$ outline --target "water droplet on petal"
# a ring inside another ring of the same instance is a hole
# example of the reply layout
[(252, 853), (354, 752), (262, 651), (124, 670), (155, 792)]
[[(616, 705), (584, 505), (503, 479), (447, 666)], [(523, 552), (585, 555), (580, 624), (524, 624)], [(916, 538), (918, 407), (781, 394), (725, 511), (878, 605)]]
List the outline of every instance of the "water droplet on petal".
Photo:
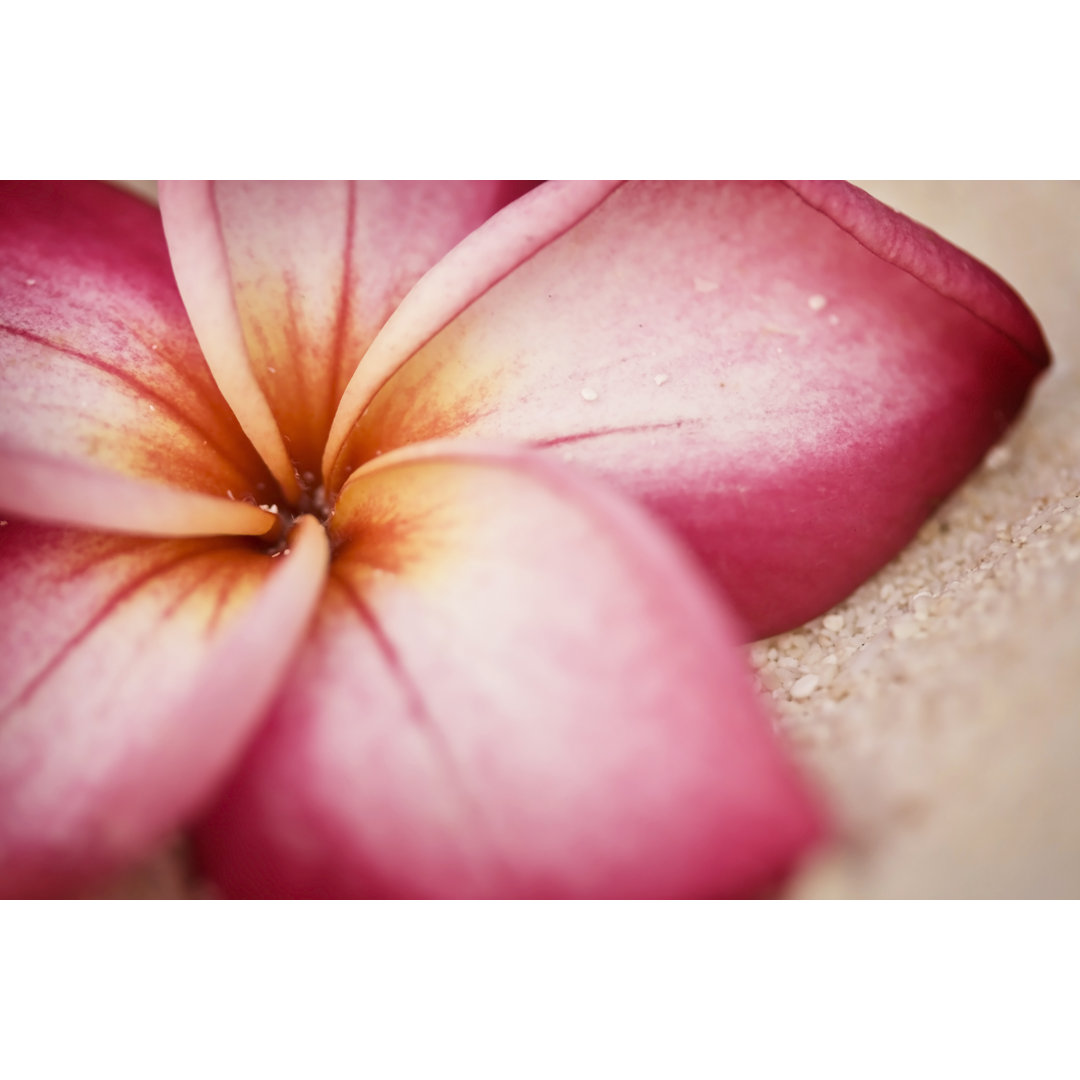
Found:
[(657, 386), (661, 386), (668, 381), (669, 377), (667, 374), (658, 374), (654, 376), (654, 381)]
[(825, 308), (828, 302), (826, 296), (819, 294), (814, 294), (809, 297), (807, 302), (810, 309), (815, 312), (819, 312)]
[(586, 387), (581, 390), (581, 396), (585, 401), (592, 402), (598, 400), (599, 395), (597, 391), (590, 387)]

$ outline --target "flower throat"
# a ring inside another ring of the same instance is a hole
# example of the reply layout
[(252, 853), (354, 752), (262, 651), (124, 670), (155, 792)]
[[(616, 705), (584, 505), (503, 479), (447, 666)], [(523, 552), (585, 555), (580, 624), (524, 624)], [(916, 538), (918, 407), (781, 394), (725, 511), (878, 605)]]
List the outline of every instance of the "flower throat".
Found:
[(277, 521), (266, 533), (257, 538), (260, 548), (273, 557), (288, 551), (288, 539), (294, 525), (299, 518), (311, 514), (325, 527), (332, 515), (332, 509), (327, 501), (325, 488), (315, 473), (297, 469), (295, 473), (300, 495), (294, 504), (289, 504), (283, 497), (280, 503), (260, 504), (260, 508), (276, 515)]

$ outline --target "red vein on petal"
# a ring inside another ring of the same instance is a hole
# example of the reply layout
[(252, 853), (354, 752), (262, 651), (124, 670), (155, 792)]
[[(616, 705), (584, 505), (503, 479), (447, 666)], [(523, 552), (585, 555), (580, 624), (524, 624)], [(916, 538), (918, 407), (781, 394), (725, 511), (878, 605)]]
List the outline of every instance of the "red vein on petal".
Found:
[(456, 760), (452, 746), (441, 728), (435, 721), (394, 645), (386, 635), (371, 609), (351, 584), (335, 573), (334, 578), (344, 594), (346, 599), (371, 635), (378, 649), (404, 691), (411, 721), (426, 733), (431, 747), (438, 757), (462, 803), (486, 837), (490, 855), (499, 867), (504, 877), (512, 880), (516, 877), (512, 863), (502, 851), (481, 800), (466, 782)]
[[(129, 555), (146, 543), (145, 539), (125, 536), (121, 534), (109, 535), (108, 539), (116, 543), (114, 550), (101, 554), (91, 552), (85, 558), (61, 573), (49, 576), (49, 582), (58, 586), (69, 584), (76, 580), (92, 567), (100, 567), (108, 563)], [(55, 525), (45, 525), (38, 528), (62, 528)]]
[[(233, 592), (238, 576), (226, 573), (221, 575), (221, 580), (213, 604), (213, 608), (207, 617), (204, 629), (205, 636), (211, 636), (219, 623), (228, 599)], [(186, 601), (196, 587), (205, 583), (206, 577), (195, 582), (191, 588), (175, 597), (159, 614), (159, 620), (163, 622), (168, 620)], [(231, 546), (226, 544), (215, 545), (214, 550), (202, 552), (205, 555), (216, 554), (223, 550), (229, 550)]]
[(232, 591), (232, 580), (225, 576), (222, 581), (214, 600), (212, 609), (206, 620), (205, 630), (206, 634), (212, 634), (218, 627), (228, 599)]
[[(31, 678), (16, 697), (0, 712), (0, 719), (6, 717), (15, 708), (29, 700), (45, 680), (107, 617), (145, 585), (184, 564), (210, 555), (224, 545), (216, 545), (213, 549), (182, 553), (166, 560), (121, 586), (108, 597), (80, 630), (61, 646), (40, 671)], [(195, 582), (188, 590), (185, 596), (206, 581), (205, 576)]]
[(356, 228), (355, 221), (357, 200), (356, 181), (348, 181), (347, 214), (343, 258), (341, 290), (331, 349), (331, 360), (326, 380), (328, 397), (326, 417), (332, 419), (343, 389), (342, 365), (348, 318), (350, 296), (352, 288), (352, 262)]
[[(284, 299), (286, 307), (286, 317), (284, 321), (284, 327), (289, 353), (294, 357), (302, 357), (303, 342), (298, 323), (297, 313), (294, 300), (299, 290), (292, 274), (284, 273)], [(294, 382), (294, 392), (297, 401), (306, 401), (308, 388), (305, 367), (301, 361), (291, 366), (291, 377)]]
[[(187, 364), (174, 361), (172, 357), (175, 350), (170, 347), (161, 348), (161, 342), (154, 338), (146, 337), (138, 327), (126, 326), (121, 323), (125, 331), (133, 337), (146, 351), (148, 355), (152, 353), (169, 371), (198, 394), (205, 394), (206, 389), (191, 382), (191, 372)], [(205, 367), (206, 381), (206, 388), (213, 386), (213, 379), (209, 369)], [(202, 359), (197, 343), (192, 335), (192, 351)]]
[[(281, 321), (289, 356), (299, 358), (303, 356), (302, 339), (298, 326), (294, 297), (298, 290), (290, 274), (283, 275), (284, 289), (285, 316)], [(309, 469), (306, 453), (307, 433), (303, 426), (289, 434), (292, 425), (285, 424), (275, 411), (274, 416), (292, 465), (301, 474)], [(308, 386), (304, 363), (299, 359), (290, 366), (291, 399), (303, 409), (308, 402)], [(317, 464), (319, 453), (317, 449), (314, 456)], [(267, 401), (277, 401), (268, 394)]]
[[(121, 382), (141, 398), (154, 402), (163, 412), (167, 412), (197, 433), (227, 462), (232, 453), (222, 445), (213, 432), (205, 428), (196, 420), (179, 407), (174, 400), (151, 388), (129, 373), (106, 361), (67, 346), (60, 345), (29, 331), (5, 324), (0, 324), (0, 332), (5, 332), (75, 359)], [(180, 376), (186, 383), (187, 377)], [(198, 388), (190, 387), (197, 392)]]
[[(575, 443), (608, 436), (624, 434), (644, 434), (665, 430), (677, 430), (689, 427), (699, 427), (703, 422), (697, 418), (687, 418), (671, 421), (597, 429), (539, 439), (521, 439), (520, 444), (540, 449)], [(466, 402), (457, 414), (449, 417), (445, 414), (433, 416), (431, 426), (409, 438), (408, 446), (437, 439), (452, 438), (467, 432), (468, 428), (480, 421), (498, 413), (498, 406), (483, 407)], [(421, 390), (413, 389), (402, 393), (402, 399), (407, 401), (419, 396)]]
[(371, 609), (359, 592), (341, 575), (333, 573), (333, 579), (339, 586), (350, 606), (371, 636), (378, 650), (404, 691), (411, 720), (434, 733), (441, 743), (441, 736), (414, 681), (408, 672), (396, 648), (387, 636)]
[(664, 430), (677, 430), (687, 426), (700, 426), (701, 421), (696, 419), (680, 420), (652, 424), (632, 425), (574, 433), (568, 435), (538, 440), (531, 440), (523, 445), (539, 448), (544, 448), (576, 443), (592, 439), (621, 434), (638, 434)]

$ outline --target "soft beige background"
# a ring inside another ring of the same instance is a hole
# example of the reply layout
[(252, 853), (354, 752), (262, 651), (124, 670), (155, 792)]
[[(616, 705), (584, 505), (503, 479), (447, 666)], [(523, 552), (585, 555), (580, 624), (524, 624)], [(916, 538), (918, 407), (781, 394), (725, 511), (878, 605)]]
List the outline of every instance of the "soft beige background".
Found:
[[(1057, 364), (1037, 388), (1031, 408), (1006, 442), (942, 509), (900, 557), (827, 617), (750, 649), (781, 726), (834, 809), (840, 838), (798, 873), (787, 891), (792, 897), (1076, 897), (1080, 895), (1080, 617), (1076, 610), (1080, 589), (1080, 183), (866, 182), (871, 193), (932, 227), (994, 267), (1019, 290), (1042, 321)], [(200, 895), (200, 887), (187, 881), (179, 848), (174, 846), (100, 895), (157, 896)]]

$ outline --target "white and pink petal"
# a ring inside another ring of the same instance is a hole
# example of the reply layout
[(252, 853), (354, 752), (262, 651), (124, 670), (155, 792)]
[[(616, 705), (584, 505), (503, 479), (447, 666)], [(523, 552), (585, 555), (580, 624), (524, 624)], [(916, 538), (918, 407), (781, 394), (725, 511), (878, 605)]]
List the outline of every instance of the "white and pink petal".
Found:
[(147, 540), (7, 520), (0, 524), (0, 869), (0, 896), (51, 896), (75, 892), (143, 856), (205, 804), (251, 737), (285, 674), (320, 595), (328, 560), (325, 533), (310, 517), (295, 527), (290, 554), (273, 559), (239, 538)]
[[(507, 438), (541, 447), (613, 481), (676, 528), (713, 572), (756, 637), (797, 625), (835, 603), (898, 551), (937, 503), (971, 470), (1014, 418), (1049, 358), (1038, 325), (1017, 296), (989, 270), (914, 223), (844, 184), (718, 183), (624, 183), (493, 283), (478, 273), (475, 299), (410, 357), (401, 356), (347, 434), (333, 466), (335, 483), (378, 454), (427, 439), (455, 436)], [(504, 233), (538, 201), (539, 191), (503, 211), (469, 240), (475, 261), (500, 258)], [(455, 252), (421, 283), (432, 294), (455, 272)]]
[(751, 686), (733, 623), (716, 604), (689, 558), (639, 510), (574, 472), (530, 452), (444, 444), (403, 450), (357, 472), (345, 487), (330, 528), (335, 555), (324, 601), (301, 654), (260, 736), (196, 836), (202, 866), (226, 894), (237, 896), (740, 896), (773, 884), (822, 832), (822, 814), (780, 746)]

